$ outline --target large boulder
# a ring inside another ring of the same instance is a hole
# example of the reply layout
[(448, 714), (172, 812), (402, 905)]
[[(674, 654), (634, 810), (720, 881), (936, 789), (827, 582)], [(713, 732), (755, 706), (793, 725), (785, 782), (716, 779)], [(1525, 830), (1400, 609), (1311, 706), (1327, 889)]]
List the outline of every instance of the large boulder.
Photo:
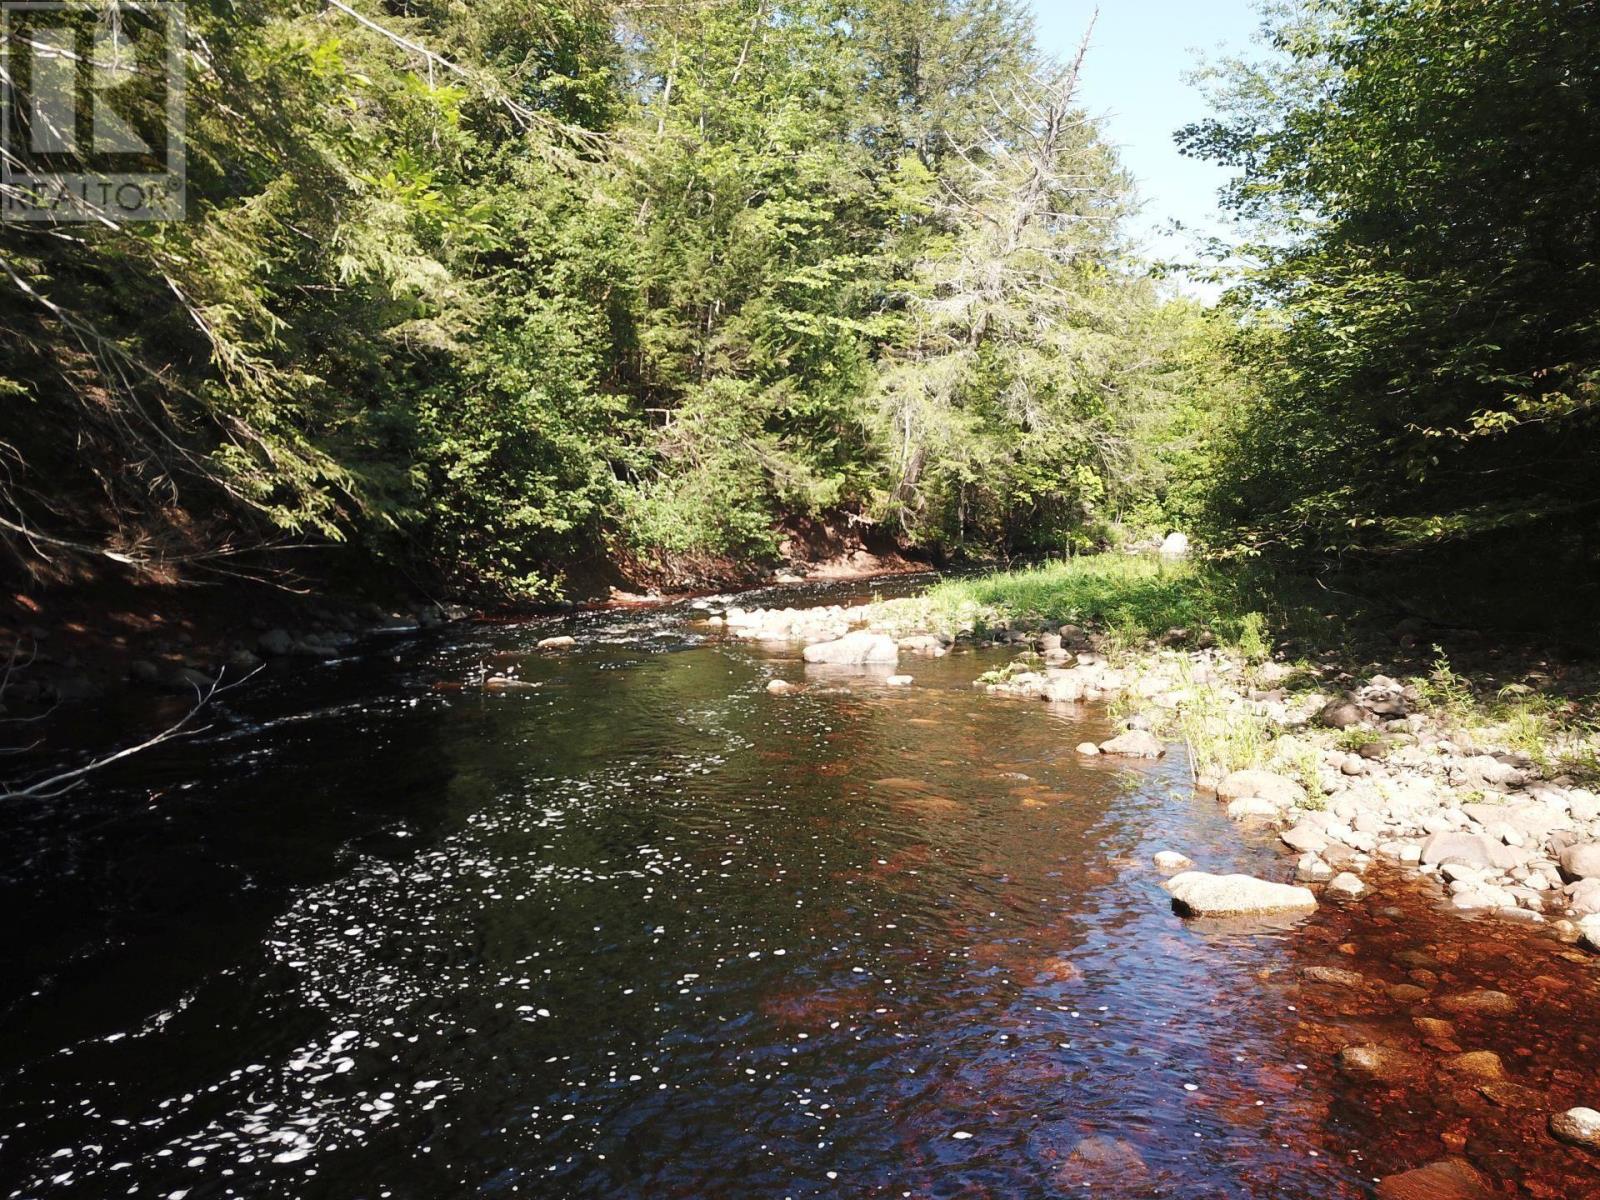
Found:
[(893, 664), (898, 662), (899, 648), (893, 639), (881, 634), (858, 631), (835, 640), (816, 643), (806, 646), (803, 655), (806, 663), (844, 665)]
[(1241, 916), (1315, 910), (1317, 900), (1308, 888), (1262, 880), (1241, 874), (1221, 875), (1190, 871), (1172, 877), (1163, 885), (1172, 896), (1175, 905), (1182, 914), (1197, 917)]
[(1304, 788), (1294, 780), (1268, 771), (1256, 769), (1237, 770), (1224, 777), (1217, 787), (1218, 798), (1225, 802), (1251, 798), (1264, 800), (1281, 810), (1304, 803), (1306, 796)]
[(1459, 864), (1479, 868), (1491, 868), (1501, 871), (1508, 870), (1522, 863), (1526, 857), (1500, 842), (1484, 835), (1448, 831), (1433, 834), (1422, 843), (1420, 849), (1420, 862), (1425, 865)]
[(1600, 878), (1600, 841), (1571, 845), (1562, 850), (1559, 859), (1561, 870), (1568, 878), (1575, 879)]

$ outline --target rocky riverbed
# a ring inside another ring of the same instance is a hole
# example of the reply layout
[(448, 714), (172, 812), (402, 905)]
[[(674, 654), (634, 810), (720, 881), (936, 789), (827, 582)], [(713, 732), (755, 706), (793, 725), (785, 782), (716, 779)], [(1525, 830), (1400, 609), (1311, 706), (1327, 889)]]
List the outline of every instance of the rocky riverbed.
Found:
[[(1359, 678), (1342, 669), (1270, 658), (1257, 662), (1218, 646), (1205, 631), (1172, 630), (1164, 639), (1137, 647), (1107, 647), (1107, 639), (1074, 624), (1052, 628), (986, 624), (980, 614), (936, 614), (915, 597), (874, 604), (800, 609), (730, 609), (706, 618), (737, 637), (770, 644), (801, 644), (806, 662), (896, 670), (901, 662), (977, 644), (1014, 646), (1021, 654), (1008, 668), (979, 676), (973, 684), (1000, 698), (1064, 705), (1099, 702), (1121, 715), (1122, 733), (1075, 749), (1080, 754), (1155, 760), (1174, 742), (1186, 743), (1199, 791), (1214, 794), (1235, 822), (1275, 827), (1298, 887), (1249, 889), (1214, 878), (1178, 884), (1194, 907), (1233, 911), (1293, 909), (1317, 892), (1326, 900), (1363, 895), (1375, 864), (1393, 865), (1432, 883), (1453, 909), (1547, 929), (1550, 935), (1600, 953), (1600, 793), (1572, 771), (1595, 763), (1595, 745), (1580, 736), (1529, 746), (1526, 725), (1505, 729), (1460, 703), (1464, 682), (1445, 668), (1420, 681), (1376, 670)], [(1395, 645), (1416, 644), (1419, 630), (1401, 629)]]

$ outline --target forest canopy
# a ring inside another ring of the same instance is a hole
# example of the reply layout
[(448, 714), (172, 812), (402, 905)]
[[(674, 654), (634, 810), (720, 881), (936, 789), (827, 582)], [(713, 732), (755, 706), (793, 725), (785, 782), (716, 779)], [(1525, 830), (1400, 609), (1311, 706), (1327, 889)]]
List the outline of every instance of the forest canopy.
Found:
[[(1236, 173), (1222, 203), (1239, 221), (1215, 307), (1182, 298), (1128, 236), (1138, 197), (1077, 87), (1082, 56), (1059, 62), (1038, 49), (1026, 7), (1015, 0), (405, 0), (191, 0), (183, 55), (188, 89), (188, 219), (166, 223), (0, 224), (0, 532), (9, 571), (61, 579), (63, 562), (115, 562), (160, 578), (242, 570), (268, 547), (341, 546), (350, 559), (479, 597), (547, 599), (596, 563), (663, 584), (722, 579), (773, 561), (795, 523), (822, 519), (943, 558), (1052, 553), (1106, 546), (1124, 529), (1188, 528), (1213, 552), (1307, 557), (1465, 553), (1503, 545), (1586, 579), (1600, 549), (1595, 426), (1600, 364), (1600, 22), (1593, 0), (1296, 0), (1264, 7), (1265, 52), (1208, 69), (1212, 114), (1183, 126), (1180, 145)], [(136, 78), (119, 102), (134, 127), (157, 120), (162, 97)]]
[(709, 0), (672, 6), (559, 0), (331, 4), (203, 1), (189, 4), (189, 213), (181, 223), (4, 227), (0, 308), (5, 540), (22, 560), (73, 546), (155, 569), (203, 569), (240, 547), (334, 541), (470, 592), (548, 596), (571, 565), (602, 558), (682, 581), (774, 555), (784, 518), (828, 515), (948, 554), (1087, 546), (1145, 496), (1135, 432), (1178, 379), (1170, 357), (1205, 319), (1195, 306), (1164, 299), (1122, 239), (1131, 186), (1076, 95), (1077, 66), (1039, 53), (1024, 9), (1008, 0)]

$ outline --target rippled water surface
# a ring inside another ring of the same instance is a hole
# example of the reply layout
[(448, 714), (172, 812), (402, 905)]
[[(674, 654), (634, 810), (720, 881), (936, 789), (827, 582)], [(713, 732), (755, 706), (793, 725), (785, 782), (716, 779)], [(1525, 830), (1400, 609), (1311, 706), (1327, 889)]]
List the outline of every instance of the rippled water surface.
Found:
[[(371, 646), (356, 659), (272, 676), (234, 695), (209, 732), (53, 809), (6, 813), (3, 870), (5, 978), (0, 984), (0, 1177), (9, 1196), (730, 1197), (1366, 1196), (1373, 1176), (1419, 1164), (1484, 1135), (1527, 1149), (1515, 1119), (1450, 1109), (1450, 1092), (1359, 1094), (1333, 1077), (1330, 1055), (1354, 1035), (1415, 1036), (1385, 994), (1306, 989), (1298, 974), (1308, 960), (1383, 967), (1373, 986), (1407, 979), (1394, 912), (1325, 913), (1298, 931), (1188, 927), (1173, 915), (1148, 860), (1172, 847), (1215, 869), (1286, 869), (1265, 841), (1250, 841), (1191, 791), (1181, 755), (1144, 768), (1074, 759), (1073, 745), (1106, 732), (1101, 713), (993, 700), (970, 688), (984, 654), (904, 660), (917, 685), (890, 689), (874, 674), (818, 674), (794, 655), (730, 643), (682, 607), (452, 632), (437, 641)], [(1519, 1070), (1581, 1075), (1595, 1067), (1592, 972), (1539, 942), (1553, 989), (1546, 1042)], [(1434, 978), (1504, 972), (1497, 943), (1477, 967), (1478, 931)], [(496, 694), (461, 683), (485, 663), (535, 686)], [(574, 651), (537, 654), (534, 642), (559, 631), (578, 637)], [(769, 696), (775, 676), (806, 684), (798, 695)]]

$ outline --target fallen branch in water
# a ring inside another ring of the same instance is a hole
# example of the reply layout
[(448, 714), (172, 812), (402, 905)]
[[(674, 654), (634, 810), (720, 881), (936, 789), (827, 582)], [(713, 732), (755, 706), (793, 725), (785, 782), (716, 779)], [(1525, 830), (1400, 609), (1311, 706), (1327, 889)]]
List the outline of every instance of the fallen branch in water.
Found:
[(188, 729), (189, 724), (217, 696), (245, 683), (263, 668), (258, 666), (246, 676), (227, 686), (221, 686), (221, 676), (204, 690), (196, 686), (197, 701), (181, 719), (142, 742), (90, 760), (78, 767), (46, 777), (20, 787), (0, 784), (0, 801), (58, 798), (82, 784), (86, 777), (113, 764), (167, 742), (205, 732), (205, 729)]

